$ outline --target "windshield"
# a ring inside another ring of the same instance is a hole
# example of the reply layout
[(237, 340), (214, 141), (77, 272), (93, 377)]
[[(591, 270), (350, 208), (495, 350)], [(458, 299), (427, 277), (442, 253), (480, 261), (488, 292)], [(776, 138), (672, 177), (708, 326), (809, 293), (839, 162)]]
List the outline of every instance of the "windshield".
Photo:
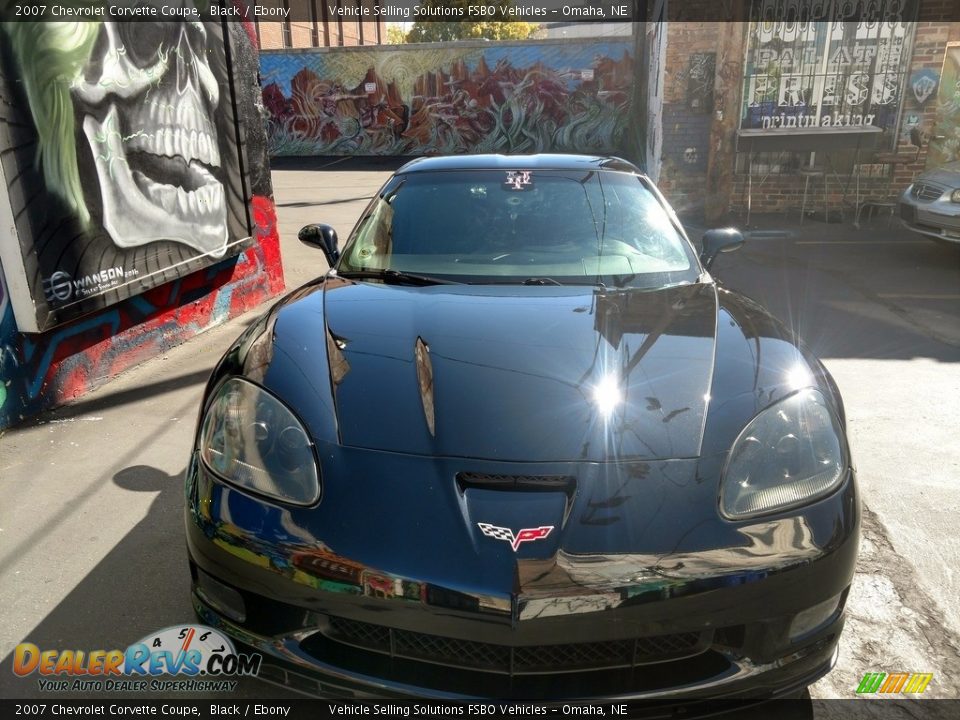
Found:
[(656, 197), (638, 176), (616, 172), (487, 170), (410, 173), (393, 178), (369, 206), (346, 245), (337, 269), (340, 274), (388, 270), (468, 283), (597, 284), (650, 288), (695, 281), (700, 272), (691, 250)]

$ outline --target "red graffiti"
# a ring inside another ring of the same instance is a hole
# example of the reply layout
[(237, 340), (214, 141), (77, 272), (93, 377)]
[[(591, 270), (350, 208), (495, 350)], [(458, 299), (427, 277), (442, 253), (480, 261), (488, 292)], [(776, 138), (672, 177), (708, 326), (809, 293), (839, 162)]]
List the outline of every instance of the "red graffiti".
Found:
[(20, 413), (28, 415), (83, 395), (123, 371), (147, 359), (163, 353), (200, 332), (249, 310), (280, 293), (284, 287), (275, 209), (271, 198), (254, 196), (249, 204), (255, 225), (255, 245), (238, 256), (151, 290), (90, 317), (82, 318), (51, 333), (35, 346), (24, 345), (18, 353), (25, 363), (20, 368), (24, 373)]

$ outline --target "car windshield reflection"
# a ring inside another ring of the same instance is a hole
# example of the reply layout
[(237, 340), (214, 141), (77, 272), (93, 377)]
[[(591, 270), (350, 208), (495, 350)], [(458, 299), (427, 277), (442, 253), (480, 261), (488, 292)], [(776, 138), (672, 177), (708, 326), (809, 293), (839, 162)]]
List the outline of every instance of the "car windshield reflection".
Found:
[(368, 208), (346, 246), (336, 271), (342, 275), (376, 279), (377, 272), (388, 271), (477, 284), (571, 285), (592, 284), (650, 288), (695, 281), (700, 272), (689, 245), (660, 202), (636, 174), (605, 172), (487, 170), (483, 171), (425, 172), (402, 176), (389, 183)]

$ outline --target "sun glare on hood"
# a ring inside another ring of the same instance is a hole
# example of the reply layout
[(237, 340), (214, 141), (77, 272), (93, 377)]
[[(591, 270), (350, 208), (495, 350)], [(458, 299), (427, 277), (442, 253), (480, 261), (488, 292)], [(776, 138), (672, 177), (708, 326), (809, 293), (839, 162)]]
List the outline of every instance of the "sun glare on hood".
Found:
[(616, 377), (615, 373), (609, 373), (600, 380), (593, 388), (593, 400), (601, 416), (605, 418), (610, 416), (615, 409), (620, 405), (623, 400), (623, 394)]

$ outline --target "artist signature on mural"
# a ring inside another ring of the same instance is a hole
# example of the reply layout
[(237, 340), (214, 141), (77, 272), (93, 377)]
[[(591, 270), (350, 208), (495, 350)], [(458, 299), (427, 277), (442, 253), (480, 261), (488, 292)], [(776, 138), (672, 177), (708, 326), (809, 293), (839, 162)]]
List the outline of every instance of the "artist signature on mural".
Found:
[(77, 278), (73, 278), (69, 273), (62, 271), (56, 271), (48, 278), (43, 279), (43, 285), (45, 296), (48, 302), (65, 302), (74, 298), (79, 299), (89, 296), (96, 295), (104, 291), (120, 286), (124, 281), (135, 278), (139, 275), (139, 271), (135, 269), (126, 270), (123, 266), (117, 266)]

